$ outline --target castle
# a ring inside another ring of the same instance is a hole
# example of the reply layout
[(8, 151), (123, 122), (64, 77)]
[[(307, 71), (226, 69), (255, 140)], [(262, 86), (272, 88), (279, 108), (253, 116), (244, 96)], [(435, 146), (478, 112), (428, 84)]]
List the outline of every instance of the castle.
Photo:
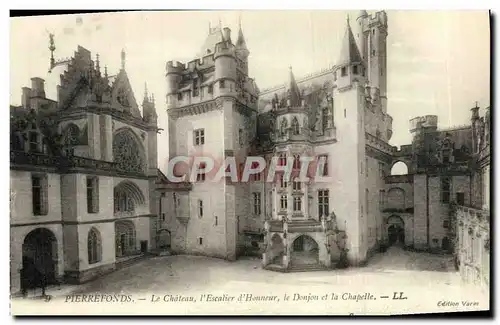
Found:
[[(456, 235), (454, 217), (450, 215), (451, 204), (472, 205), (480, 201), (473, 186), (483, 186), (473, 172), (473, 152), (477, 149), (475, 123), (478, 108), (473, 108), (473, 125), (442, 130), (438, 129), (437, 116), (424, 116), (411, 119), (412, 143), (399, 148), (389, 144), (392, 134), (392, 119), (387, 110), (387, 52), (388, 18), (384, 11), (370, 15), (362, 9), (354, 22), (347, 21), (340, 52), (335, 66), (297, 80), (291, 68), (287, 80), (283, 85), (260, 91), (255, 82), (248, 74), (249, 49), (240, 25), (236, 42), (232, 41), (230, 28), (210, 28), (205, 44), (196, 59), (187, 63), (167, 62), (166, 70), (170, 157), (208, 155), (221, 160), (231, 156), (242, 162), (246, 156), (279, 157), (284, 162), (292, 158), (294, 170), (300, 168), (301, 156), (323, 157), (327, 160), (321, 173), (334, 179), (330, 183), (301, 182), (291, 179), (278, 178), (274, 183), (265, 182), (260, 174), (247, 183), (226, 181), (221, 183), (204, 182), (206, 175), (199, 175), (197, 182), (171, 183), (163, 176), (158, 187), (162, 194), (162, 206), (159, 245), (178, 253), (200, 254), (233, 260), (244, 254), (262, 254), (262, 263), (265, 268), (281, 271), (335, 267), (344, 259), (351, 265), (362, 265), (379, 249), (397, 243), (413, 249), (452, 252)], [(403, 175), (390, 175), (394, 164), (406, 164), (407, 173)]]
[[(440, 130), (436, 116), (421, 116), (410, 119), (412, 143), (398, 148), (389, 144), (393, 131), (387, 104), (387, 53), (388, 17), (383, 11), (371, 15), (361, 10), (355, 21), (347, 23), (336, 66), (300, 79), (295, 77), (291, 68), (284, 84), (262, 91), (248, 73), (250, 52), (241, 25), (234, 43), (229, 28), (212, 27), (196, 59), (185, 64), (169, 61), (166, 65), (168, 126), (170, 158), (208, 156), (221, 160), (231, 156), (240, 162), (250, 155), (262, 157), (267, 161), (278, 156), (280, 164), (291, 164), (293, 171), (301, 170), (304, 157), (321, 157), (325, 163), (318, 171), (332, 182), (302, 181), (279, 174), (274, 182), (266, 182), (263, 174), (254, 174), (250, 182), (208, 182), (209, 175), (198, 173), (196, 182), (173, 182), (157, 169), (157, 115), (154, 97), (145, 90), (141, 113), (127, 76), (125, 54), (122, 50), (122, 68), (113, 76), (101, 70), (98, 54), (93, 61), (87, 48), (79, 47), (70, 60), (58, 61), (51, 57), (51, 68), (65, 64), (68, 68), (61, 74), (57, 101), (46, 98), (43, 78), (32, 78), (31, 88), (22, 88), (22, 106), (10, 106), (10, 178), (11, 292), (17, 292), (34, 279), (20, 271), (33, 265), (44, 272), (49, 283), (64, 282), (81, 283), (113, 270), (158, 248), (165, 248), (174, 253), (204, 255), (233, 260), (243, 255), (261, 255), (263, 267), (277, 271), (311, 270), (365, 264), (372, 255), (390, 245), (401, 245), (409, 249), (455, 253), (462, 277), (468, 281), (489, 283), (489, 238), (490, 112), (480, 118), (478, 105), (472, 108), (470, 125)], [(396, 164), (406, 165), (407, 173), (399, 176), (390, 174)]]

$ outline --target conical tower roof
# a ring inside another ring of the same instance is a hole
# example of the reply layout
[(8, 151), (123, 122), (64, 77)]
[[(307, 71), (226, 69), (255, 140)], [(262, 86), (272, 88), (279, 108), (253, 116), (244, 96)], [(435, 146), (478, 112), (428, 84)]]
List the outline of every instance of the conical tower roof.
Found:
[(338, 65), (344, 65), (357, 62), (362, 62), (362, 60), (355, 38), (353, 34), (349, 23), (349, 19), (347, 19), (347, 24), (345, 34), (342, 43), (341, 50), (339, 58), (337, 62)]

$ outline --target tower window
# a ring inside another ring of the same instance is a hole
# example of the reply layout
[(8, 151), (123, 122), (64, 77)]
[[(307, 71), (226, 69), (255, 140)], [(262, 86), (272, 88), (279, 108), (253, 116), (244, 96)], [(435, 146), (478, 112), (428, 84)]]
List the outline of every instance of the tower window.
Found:
[(196, 129), (198, 130), (194, 130), (194, 144), (197, 145), (203, 145), (204, 143), (204, 129)]
[(32, 175), (32, 206), (34, 215), (47, 215), (48, 211), (48, 187), (47, 176), (42, 176)]
[(211, 94), (213, 93), (213, 85), (209, 85), (208, 88), (208, 93)]
[(202, 219), (204, 210), (203, 207), (203, 202), (202, 200), (198, 200), (198, 215), (200, 219), (201, 217)]
[(286, 210), (287, 208), (287, 200), (288, 200), (286, 195), (282, 195), (280, 201), (281, 210)]
[(97, 213), (99, 210), (99, 193), (98, 178), (96, 177), (87, 177), (87, 209), (88, 213)]
[(178, 93), (177, 97), (179, 101), (183, 99), (183, 97), (182, 93)]
[(201, 237), (199, 237), (199, 245), (202, 245), (203, 243), (203, 238)]
[(318, 212), (320, 219), (321, 219), (329, 214), (329, 190), (318, 190)]
[(220, 89), (224, 89), (225, 87), (225, 80), (220, 80)]
[(341, 70), (341, 76), (346, 76), (347, 74), (347, 72), (346, 67), (342, 67)]
[(353, 66), (353, 74), (358, 74), (358, 66), (354, 65), (356, 66)]
[(297, 212), (302, 210), (302, 198), (300, 196), (296, 196), (295, 198), (294, 196), (293, 206), (293, 210)]

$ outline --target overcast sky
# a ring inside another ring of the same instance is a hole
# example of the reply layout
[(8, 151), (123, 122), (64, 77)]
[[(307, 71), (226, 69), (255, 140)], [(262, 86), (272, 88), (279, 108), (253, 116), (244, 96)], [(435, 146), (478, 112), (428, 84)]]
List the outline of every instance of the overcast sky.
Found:
[[(99, 52), (102, 69), (107, 64), (109, 75), (115, 74), (120, 67), (120, 53), (123, 47), (126, 52), (126, 68), (137, 100), (141, 103), (146, 81), (149, 89), (156, 96), (160, 127), (166, 128), (165, 97), (165, 65), (168, 60), (190, 61), (198, 53), (208, 33), (209, 23), (213, 26), (219, 22), (231, 28), (233, 41), (237, 39), (238, 21), (240, 16), (250, 55), (250, 76), (254, 77), (260, 89), (283, 83), (290, 65), (297, 77), (334, 65), (340, 51), (340, 43), (344, 33), (347, 14), (354, 22), (358, 11), (217, 11), (191, 12), (140, 12), (31, 17), (11, 19), (10, 75), (11, 89), (10, 104), (19, 105), (21, 100), (21, 87), (30, 85), (30, 78), (36, 76), (46, 79), (46, 93), (49, 98), (56, 99), (56, 86), (64, 67), (55, 68), (51, 75), (47, 73), (50, 55), (48, 48), (48, 31), (55, 33), (55, 59), (72, 56), (78, 44), (91, 50), (93, 58)], [(489, 105), (490, 91), (490, 44), (488, 11), (387, 11), (389, 24), (388, 49), (388, 113), (393, 116), (394, 134), (390, 144), (397, 145), (409, 143), (408, 120), (415, 116), (430, 114), (439, 115), (439, 127), (467, 124), (470, 118), (470, 109), (477, 100), (482, 108)], [(160, 138), (159, 157), (167, 157), (167, 143), (165, 134)]]

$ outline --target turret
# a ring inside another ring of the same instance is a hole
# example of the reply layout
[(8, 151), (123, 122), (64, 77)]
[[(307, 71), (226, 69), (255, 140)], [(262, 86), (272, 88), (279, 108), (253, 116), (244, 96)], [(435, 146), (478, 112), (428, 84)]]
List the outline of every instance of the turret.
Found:
[(241, 26), (241, 21), (240, 19), (238, 37), (236, 44), (236, 51), (237, 55), (243, 62), (244, 66), (243, 71), (244, 69), (245, 74), (248, 74), (248, 64), (249, 50), (248, 50)]
[(350, 26), (349, 19), (347, 19), (347, 23), (346, 30), (341, 47), (340, 55), (334, 72), (336, 85), (339, 90), (352, 85), (353, 81), (360, 81), (364, 75), (364, 67), (360, 53)]
[(475, 104), (475, 107), (471, 108), (471, 121), (473, 122), (478, 119), (479, 119), (479, 107), (477, 101)]
[(435, 115), (428, 115), (424, 116), (416, 117), (410, 120), (410, 132), (413, 136), (415, 139), (415, 137), (420, 135), (425, 132), (430, 131), (436, 131), (437, 129), (438, 117)]
[(214, 54), (215, 68), (214, 88), (215, 96), (228, 95), (230, 96), (235, 95), (236, 87), (236, 58), (235, 47), (231, 43), (221, 42), (216, 45)]
[(367, 57), (367, 38), (368, 36), (366, 32), (365, 34), (365, 22), (368, 17), (366, 10), (360, 10), (358, 13), (356, 20), (355, 36), (357, 44), (359, 48), (362, 59), (365, 61)]
[(167, 84), (166, 91), (167, 109), (177, 107), (178, 95), (177, 95), (179, 83), (181, 79), (181, 75), (183, 70), (185, 70), (185, 66), (181, 63), (177, 61), (168, 61), (166, 65), (166, 78)]
[(147, 84), (145, 84), (145, 89), (143, 101), (142, 105), (143, 109), (143, 117), (144, 121), (145, 121), (152, 125), (156, 125), (157, 121), (157, 117), (158, 117), (156, 112), (154, 99), (154, 95), (149, 96), (147, 86)]

